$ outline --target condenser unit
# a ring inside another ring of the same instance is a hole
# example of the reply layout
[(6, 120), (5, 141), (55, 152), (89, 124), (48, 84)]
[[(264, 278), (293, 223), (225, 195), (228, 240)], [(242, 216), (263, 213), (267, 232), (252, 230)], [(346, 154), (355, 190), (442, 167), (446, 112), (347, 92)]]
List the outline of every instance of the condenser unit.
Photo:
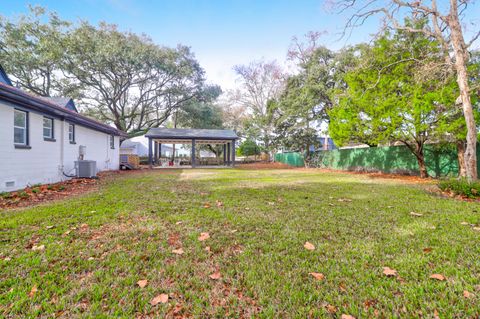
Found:
[(75, 161), (76, 172), (76, 176), (80, 178), (91, 178), (96, 177), (96, 171), (97, 173), (96, 166), (96, 161), (88, 160), (78, 160), (80, 161)]

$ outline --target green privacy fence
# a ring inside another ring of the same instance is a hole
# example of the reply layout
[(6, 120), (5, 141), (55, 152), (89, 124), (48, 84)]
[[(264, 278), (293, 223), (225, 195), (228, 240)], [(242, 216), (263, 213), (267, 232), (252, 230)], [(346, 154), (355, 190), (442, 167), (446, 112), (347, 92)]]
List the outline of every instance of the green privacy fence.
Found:
[[(419, 174), (418, 164), (414, 155), (410, 152), (406, 146), (400, 145), (401, 146), (379, 147), (361, 148), (324, 151), (318, 151), (312, 154), (312, 158), (309, 165), (313, 167), (326, 168), (344, 170), (369, 171), (380, 171), (386, 173), (413, 174)], [(426, 145), (424, 153), (429, 175), (433, 177), (452, 176), (458, 176), (458, 166), (456, 149), (454, 145), (447, 145), (443, 146), (435, 145)], [(303, 156), (299, 153), (283, 153), (278, 155), (278, 161), (294, 166), (302, 166), (303, 160)], [(480, 150), (477, 145), (477, 155), (480, 159)]]
[(290, 165), (290, 166), (301, 167), (305, 166), (303, 155), (299, 153), (295, 152), (286, 152), (284, 153), (279, 153), (275, 154), (275, 161)]

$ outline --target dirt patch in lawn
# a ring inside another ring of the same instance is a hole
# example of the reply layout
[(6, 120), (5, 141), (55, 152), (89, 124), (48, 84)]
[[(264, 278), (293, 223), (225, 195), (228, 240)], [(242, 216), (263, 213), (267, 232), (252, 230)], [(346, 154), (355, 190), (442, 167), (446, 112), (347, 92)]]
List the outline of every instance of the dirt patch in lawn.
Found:
[(246, 170), (255, 169), (299, 169), (285, 164), (277, 162), (259, 162), (257, 163), (237, 164), (239, 165), (235, 166), (241, 169), (248, 169)]

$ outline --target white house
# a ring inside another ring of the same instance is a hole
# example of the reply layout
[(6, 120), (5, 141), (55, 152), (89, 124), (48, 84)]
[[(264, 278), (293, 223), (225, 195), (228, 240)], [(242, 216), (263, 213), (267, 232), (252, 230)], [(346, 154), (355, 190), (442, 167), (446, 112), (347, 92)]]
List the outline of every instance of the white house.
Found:
[(78, 113), (71, 99), (51, 99), (34, 96), (14, 87), (0, 66), (0, 192), (16, 190), (38, 183), (44, 184), (58, 182), (66, 179), (75, 174), (75, 163), (80, 157), (79, 150), (81, 146), (86, 150), (83, 159), (96, 161), (97, 171), (112, 170), (119, 169), (120, 138), (126, 134), (117, 129), (82, 115)]

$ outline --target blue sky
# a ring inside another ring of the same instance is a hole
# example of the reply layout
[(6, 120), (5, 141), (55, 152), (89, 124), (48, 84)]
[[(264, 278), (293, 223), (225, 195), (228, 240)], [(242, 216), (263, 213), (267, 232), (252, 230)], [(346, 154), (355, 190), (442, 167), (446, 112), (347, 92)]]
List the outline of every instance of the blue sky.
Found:
[(340, 16), (329, 11), (323, 0), (97, 0), (34, 0), (28, 1), (12, 0), (1, 3), (1, 14), (12, 17), (28, 11), (28, 4), (43, 6), (58, 13), (64, 19), (75, 21), (82, 19), (95, 24), (102, 21), (119, 25), (120, 29), (147, 34), (159, 45), (175, 46), (179, 43), (190, 46), (206, 71), (208, 81), (219, 84), (225, 88), (233, 88), (235, 76), (232, 67), (237, 64), (244, 64), (257, 59), (285, 61), (286, 52), (293, 36), (301, 37), (309, 31), (324, 31), (328, 33), (322, 38), (324, 44), (333, 49), (339, 48), (346, 43), (359, 42), (369, 40), (369, 34), (377, 31), (378, 21), (371, 19), (363, 28), (355, 30), (353, 35), (347, 40), (338, 41), (338, 34), (343, 26), (346, 16)]

